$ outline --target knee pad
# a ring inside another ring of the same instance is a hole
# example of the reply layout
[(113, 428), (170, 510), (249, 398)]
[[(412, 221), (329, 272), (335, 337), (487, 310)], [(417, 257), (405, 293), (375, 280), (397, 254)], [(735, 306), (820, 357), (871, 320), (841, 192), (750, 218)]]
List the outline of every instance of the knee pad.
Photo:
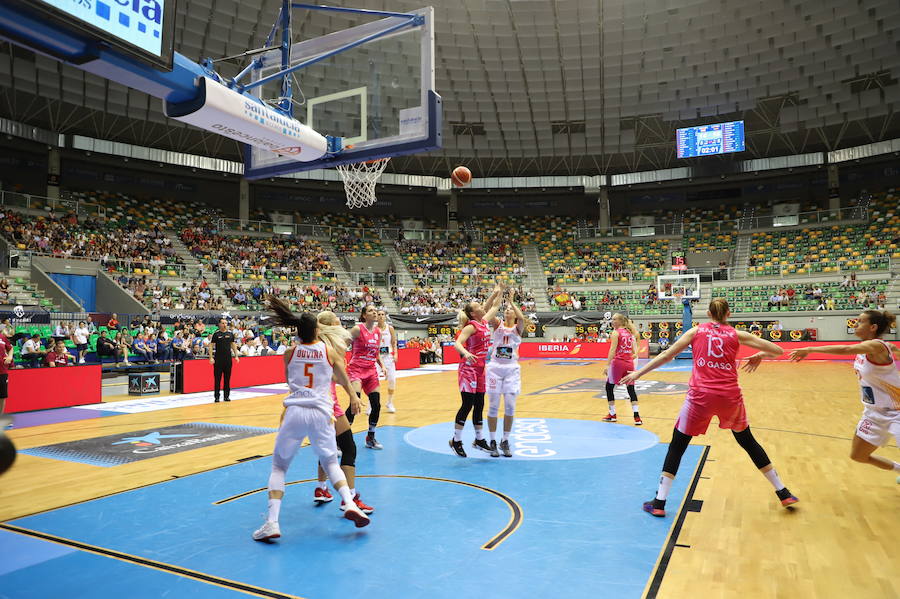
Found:
[(504, 413), (505, 417), (511, 417), (514, 415), (517, 398), (518, 396), (515, 394), (504, 394)]
[(373, 393), (368, 394), (368, 400), (371, 406), (373, 411), (376, 409), (380, 408), (380, 392), (376, 391), (371, 392)]
[(495, 395), (491, 394), (493, 395), (488, 395), (488, 416), (492, 418), (496, 418), (499, 412), (500, 396), (499, 394)]
[(771, 462), (765, 451), (754, 438), (749, 427), (744, 430), (739, 432), (732, 431), (733, 435), (740, 446), (747, 452), (754, 464), (759, 469), (768, 466)]
[(357, 454), (357, 447), (351, 431), (347, 430), (336, 437), (337, 446), (341, 453), (340, 466), (355, 467), (355, 461)]
[(268, 483), (268, 491), (279, 491), (284, 492), (285, 488), (285, 479), (286, 471), (273, 464)]

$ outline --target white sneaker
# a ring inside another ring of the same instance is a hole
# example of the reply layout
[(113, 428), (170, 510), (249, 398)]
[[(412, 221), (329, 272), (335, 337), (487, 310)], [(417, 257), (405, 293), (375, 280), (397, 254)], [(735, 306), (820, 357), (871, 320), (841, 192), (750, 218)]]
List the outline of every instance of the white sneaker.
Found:
[(81, 364), (85, 364), (85, 360), (84, 358), (80, 358), (78, 363)]
[(392, 402), (389, 402), (387, 406), (387, 412), (390, 413), (394, 413), (397, 411), (396, 410)]
[(267, 541), (271, 539), (279, 538), (281, 536), (278, 522), (266, 521), (261, 527), (252, 533), (252, 538), (256, 541)]
[(355, 504), (344, 507), (344, 518), (353, 521), (358, 529), (367, 526), (370, 522), (369, 517), (362, 512)]

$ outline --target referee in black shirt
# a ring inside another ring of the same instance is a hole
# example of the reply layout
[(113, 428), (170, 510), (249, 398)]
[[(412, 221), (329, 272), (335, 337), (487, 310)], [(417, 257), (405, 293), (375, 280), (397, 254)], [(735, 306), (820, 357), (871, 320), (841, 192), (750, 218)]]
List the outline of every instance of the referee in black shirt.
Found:
[(220, 396), (220, 377), (224, 378), (224, 402), (230, 402), (230, 380), (232, 369), (232, 355), (235, 362), (239, 362), (239, 353), (233, 333), (227, 329), (228, 325), (226, 319), (222, 318), (218, 324), (218, 329), (211, 337), (211, 350), (210, 363), (214, 365), (214, 402), (219, 402)]

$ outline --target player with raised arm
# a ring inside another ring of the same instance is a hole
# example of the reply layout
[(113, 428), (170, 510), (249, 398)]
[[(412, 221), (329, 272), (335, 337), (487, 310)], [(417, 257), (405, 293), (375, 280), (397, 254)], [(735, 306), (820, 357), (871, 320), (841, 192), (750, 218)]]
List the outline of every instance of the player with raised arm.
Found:
[(710, 302), (707, 314), (711, 320), (687, 331), (665, 352), (659, 355), (639, 370), (622, 377), (622, 384), (633, 384), (637, 379), (670, 361), (690, 345), (693, 356), (693, 369), (688, 391), (673, 430), (656, 496), (643, 504), (643, 510), (656, 517), (665, 517), (665, 503), (683, 456), (692, 437), (706, 433), (713, 415), (719, 417), (719, 428), (732, 430), (734, 438), (750, 457), (754, 464), (772, 485), (781, 504), (786, 507), (798, 501), (781, 481), (765, 451), (752, 435), (747, 418), (744, 402), (737, 378), (737, 352), (742, 344), (760, 351), (748, 358), (744, 368), (748, 372), (754, 371), (765, 357), (778, 357), (784, 352), (776, 345), (746, 332), (734, 329), (727, 322), (730, 312), (727, 301), (717, 297)]
[[(900, 354), (900, 348), (883, 340), (882, 336), (896, 324), (896, 317), (888, 311), (866, 310), (859, 315), (854, 333), (862, 342), (853, 344), (828, 345), (795, 349), (790, 355), (791, 361), (800, 361), (810, 353), (823, 353), (841, 355), (855, 355), (854, 368), (859, 380), (863, 410), (852, 441), (850, 457), (854, 461), (871, 465), (881, 469), (900, 473), (900, 463), (873, 454), (875, 450), (886, 445), (892, 435), (900, 446), (900, 374), (894, 354)], [(896, 480), (900, 484), (900, 475)]]
[[(521, 381), (518, 348), (521, 343), (525, 324), (525, 316), (515, 302), (512, 290), (508, 290), (507, 303), (502, 322), (498, 316), (487, 322), (493, 330), (491, 336), (491, 358), (486, 367), (486, 386), (489, 405), (488, 410), (488, 423), (490, 442), (490, 453), (492, 457), (499, 457), (501, 453), (506, 457), (512, 457), (509, 442), (509, 437), (514, 419), (516, 402), (521, 390)], [(503, 397), (504, 407), (503, 433), (499, 448), (496, 441), (496, 434), (501, 396)]]
[(467, 457), (462, 442), (462, 432), (470, 411), (476, 438), (472, 446), (490, 453), (490, 447), (483, 437), (483, 414), (484, 398), (486, 390), (485, 375), (486, 358), (490, 339), (487, 322), (496, 315), (498, 301), (502, 291), (502, 285), (497, 285), (484, 305), (474, 302), (469, 302), (464, 306), (460, 318), (461, 330), (454, 346), (462, 359), (458, 368), (458, 383), (461, 396), (461, 406), (456, 414), (453, 438), (449, 441), (449, 445), (458, 456)]

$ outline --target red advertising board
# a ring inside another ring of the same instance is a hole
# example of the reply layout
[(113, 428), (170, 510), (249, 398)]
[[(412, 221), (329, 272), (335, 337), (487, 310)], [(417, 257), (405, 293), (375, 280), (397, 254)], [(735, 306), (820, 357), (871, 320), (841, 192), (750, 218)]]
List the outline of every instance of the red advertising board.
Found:
[(420, 354), (418, 349), (410, 348), (398, 348), (398, 355), (395, 364), (397, 370), (404, 370), (416, 368), (420, 367)]
[[(233, 363), (230, 384), (232, 388), (245, 387), (285, 382), (284, 357), (280, 355), (273, 356), (245, 357), (240, 359), (239, 363)], [(213, 390), (213, 366), (208, 359), (186, 360), (183, 364), (183, 393), (189, 393)]]
[(9, 370), (8, 395), (4, 410), (7, 413), (100, 403), (102, 396), (101, 365), (83, 365), (51, 368), (17, 369)]
[[(853, 342), (837, 342), (810, 341), (806, 342), (779, 342), (775, 344), (784, 350), (784, 354), (776, 359), (779, 360), (788, 360), (790, 352), (794, 349), (805, 347), (811, 347), (833, 345), (848, 344)], [(838, 360), (851, 361), (855, 359), (855, 355), (839, 355), (820, 353), (810, 353), (804, 360)], [(758, 352), (757, 350), (743, 346), (739, 349), (738, 358), (743, 359)], [(900, 345), (896, 342), (891, 342), (899, 347)]]

